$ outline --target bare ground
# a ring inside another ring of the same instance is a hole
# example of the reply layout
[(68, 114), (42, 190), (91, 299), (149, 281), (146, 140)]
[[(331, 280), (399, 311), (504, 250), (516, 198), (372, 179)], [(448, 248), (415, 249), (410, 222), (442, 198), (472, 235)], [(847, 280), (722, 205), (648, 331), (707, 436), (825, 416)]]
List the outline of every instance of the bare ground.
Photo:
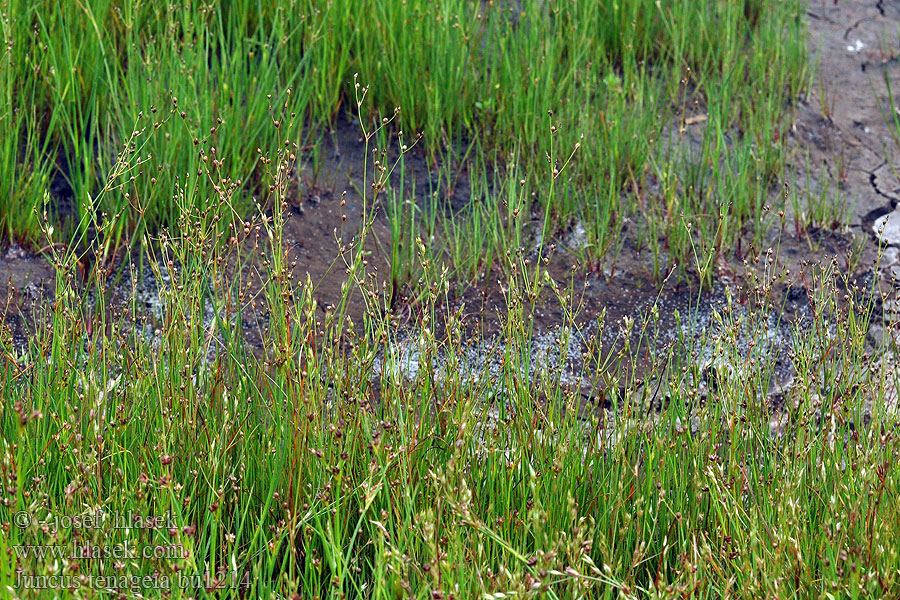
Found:
[[(810, 55), (816, 66), (816, 78), (808, 98), (796, 105), (791, 140), (795, 194), (802, 198), (816, 197), (816, 190), (827, 189), (827, 197), (845, 207), (848, 226), (840, 229), (826, 222), (812, 228), (785, 227), (770, 237), (773, 244), (780, 240), (781, 258), (794, 274), (794, 282), (779, 289), (787, 315), (776, 324), (781, 346), (773, 349), (773, 361), (778, 363), (772, 390), (782, 390), (792, 379), (791, 367), (781, 355), (790, 338), (790, 322), (803, 318), (808, 305), (805, 290), (807, 261), (837, 256), (837, 264), (859, 278), (878, 276), (883, 292), (893, 291), (890, 269), (900, 266), (900, 252), (887, 249), (878, 270), (873, 269), (878, 252), (876, 223), (900, 204), (899, 147), (893, 133), (886, 75), (895, 90), (900, 90), (900, 29), (900, 4), (884, 1), (811, 0), (808, 8)], [(578, 349), (594, 334), (608, 350), (621, 342), (617, 331), (626, 316), (641, 319), (655, 303), (660, 309), (662, 330), (669, 330), (668, 341), (677, 337), (674, 313), (691, 316), (681, 327), (709, 328), (713, 306), (723, 301), (725, 287), (743, 283), (745, 268), (736, 260), (722, 261), (715, 289), (700, 294), (690, 285), (669, 280), (663, 287), (649, 276), (648, 257), (626, 240), (614, 263), (601, 268), (579, 262), (572, 231), (560, 233), (548, 268), (561, 287), (574, 286), (580, 331), (572, 351), (562, 351), (564, 368), (578, 372)], [(359, 227), (362, 207), (359, 192), (366, 184), (359, 169), (367, 157), (358, 123), (342, 120), (326, 135), (317, 172), (309, 166), (300, 169), (285, 234), (296, 280), (311, 277), (322, 312), (339, 301), (346, 277), (336, 238), (344, 242)], [(27, 343), (42, 304), (53, 295), (53, 270), (43, 256), (11, 244), (0, 252), (0, 279), (6, 289), (4, 319), (19, 347)], [(448, 310), (460, 309), (469, 317), (470, 331), (488, 341), (500, 331), (508, 309), (496, 269), (492, 278), (455, 285)], [(437, 174), (423, 150), (415, 149), (406, 162), (406, 189), (415, 184), (417, 201), (423, 205), (437, 183)], [(534, 314), (538, 352), (551, 347), (563, 315), (558, 303), (549, 296), (538, 301)], [(390, 271), (384, 254), (391, 233), (383, 210), (373, 224), (369, 247), (372, 264), (383, 274)], [(438, 201), (438, 210), (456, 211), (472, 198), (464, 172)], [(244, 322), (253, 344), (262, 344), (265, 315), (262, 307)], [(358, 320), (366, 310), (357, 291), (350, 299), (349, 316)], [(140, 284), (145, 297), (152, 298), (159, 284), (150, 278)], [(602, 336), (595, 323), (604, 310), (608, 328)], [(885, 243), (900, 246), (900, 234)], [(860, 262), (849, 259), (861, 247)]]

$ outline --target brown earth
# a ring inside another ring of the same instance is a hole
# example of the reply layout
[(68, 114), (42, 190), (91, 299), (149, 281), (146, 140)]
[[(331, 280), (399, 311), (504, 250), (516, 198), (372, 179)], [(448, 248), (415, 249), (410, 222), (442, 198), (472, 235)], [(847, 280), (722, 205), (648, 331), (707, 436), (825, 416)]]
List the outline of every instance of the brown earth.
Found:
[[(773, 358), (780, 366), (772, 387), (781, 388), (791, 380), (791, 368), (779, 357), (790, 338), (789, 322), (804, 315), (806, 300), (804, 285), (807, 260), (837, 256), (838, 264), (856, 276), (872, 275), (877, 251), (873, 225), (878, 218), (893, 211), (900, 201), (900, 178), (895, 170), (898, 152), (885, 77), (900, 91), (900, 69), (898, 65), (900, 4), (884, 1), (811, 0), (808, 7), (810, 55), (817, 72), (808, 98), (796, 105), (791, 140), (794, 187), (791, 192), (801, 198), (815, 197), (819, 189), (846, 211), (848, 227), (833, 230), (829, 223), (807, 229), (787, 226), (769, 238), (774, 245), (780, 240), (780, 258), (794, 273), (794, 283), (779, 288), (787, 311), (786, 320), (777, 324), (782, 345)], [(745, 274), (742, 264), (722, 261), (715, 289), (699, 294), (690, 285), (670, 279), (662, 286), (650, 276), (647, 256), (626, 240), (613, 263), (599, 266), (579, 263), (577, 226), (558, 235), (548, 269), (562, 288), (574, 282), (575, 299), (580, 308), (577, 321), (585, 339), (596, 332), (596, 319), (605, 310), (609, 328), (603, 336), (603, 346), (613, 348), (619, 343), (618, 326), (626, 316), (640, 318), (657, 303), (663, 329), (673, 341), (677, 334), (673, 314), (692, 315), (682, 327), (709, 327), (711, 307), (724, 299), (724, 286), (740, 283)], [(358, 124), (344, 119), (326, 134), (317, 173), (310, 166), (300, 168), (285, 236), (296, 279), (305, 280), (308, 273), (315, 286), (315, 295), (322, 310), (338, 303), (346, 276), (343, 263), (338, 258), (338, 236), (345, 244), (361, 222), (360, 190), (366, 185), (359, 167), (366, 161), (364, 141)], [(0, 280), (6, 288), (5, 323), (13, 332), (17, 347), (26, 344), (42, 299), (53, 298), (53, 272), (45, 258), (12, 245), (0, 251)], [(459, 308), (470, 317), (471, 329), (487, 340), (499, 332), (508, 309), (496, 268), (491, 279), (453, 287), (449, 309)], [(417, 204), (454, 212), (471, 200), (472, 194), (464, 171), (435, 203), (426, 202), (439, 181), (423, 149), (415, 148), (405, 159), (405, 188), (414, 190)], [(372, 267), (377, 267), (381, 278), (391, 270), (384, 254), (390, 239), (389, 223), (382, 209), (373, 223), (367, 247)], [(561, 307), (550, 297), (538, 301), (534, 314), (536, 334), (550, 340), (562, 319)], [(900, 261), (900, 252), (888, 252), (881, 266), (882, 289), (888, 290), (887, 271)], [(351, 296), (348, 315), (356, 320), (366, 311), (358, 291)], [(140, 283), (149, 308), (158, 283), (150, 278)], [(244, 321), (247, 328), (266, 323), (262, 308)], [(563, 352), (571, 357), (568, 367), (577, 370), (579, 351)], [(863, 249), (859, 262), (852, 264), (849, 258), (856, 247)], [(249, 337), (258, 345), (263, 337), (256, 330)], [(408, 317), (413, 309), (408, 306), (398, 311)], [(795, 217), (789, 205), (787, 224)], [(396, 171), (391, 184), (398, 187)]]

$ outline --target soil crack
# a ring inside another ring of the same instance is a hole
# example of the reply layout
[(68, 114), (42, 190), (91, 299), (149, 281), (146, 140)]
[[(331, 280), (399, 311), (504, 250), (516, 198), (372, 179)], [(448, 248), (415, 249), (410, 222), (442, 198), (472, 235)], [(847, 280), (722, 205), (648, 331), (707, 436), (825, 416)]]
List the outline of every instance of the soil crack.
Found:
[(853, 23), (850, 27), (846, 29), (843, 37), (845, 41), (848, 40), (850, 33), (864, 23), (869, 21), (873, 21), (876, 17), (865, 17), (860, 19)]
[(836, 21), (824, 15), (821, 15), (809, 10), (807, 12), (808, 16), (815, 19), (825, 21), (832, 25), (837, 25)]
[(891, 201), (892, 207), (896, 207), (897, 203), (900, 202), (900, 198), (889, 194), (883, 191), (878, 187), (877, 180), (877, 171), (888, 163), (883, 162), (877, 167), (871, 171), (868, 171), (870, 184), (873, 189), (878, 195)]

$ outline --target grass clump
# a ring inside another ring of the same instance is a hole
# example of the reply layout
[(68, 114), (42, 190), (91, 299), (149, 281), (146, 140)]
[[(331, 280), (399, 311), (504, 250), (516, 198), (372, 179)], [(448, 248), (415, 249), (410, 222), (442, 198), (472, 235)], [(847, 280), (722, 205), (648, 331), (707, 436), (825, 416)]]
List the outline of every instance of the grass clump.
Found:
[[(354, 106), (353, 72), (369, 82), (370, 115), (385, 114), (402, 105), (407, 129), (423, 133), (431, 163), (448, 169), (440, 194), (451, 195), (462, 168), (478, 181), (513, 156), (526, 183), (527, 213), (549, 214), (553, 231), (579, 220), (588, 231), (590, 256), (597, 261), (619, 244), (622, 220), (637, 217), (641, 229), (634, 240), (665, 264), (664, 254), (689, 263), (691, 246), (683, 232), (684, 221), (696, 223), (695, 241), (720, 253), (750, 233), (756, 241), (762, 234), (757, 218), (782, 169), (788, 105), (807, 85), (803, 3), (710, 2), (547, 3), (537, 0), (518, 3), (451, 0), (389, 4), (379, 2), (189, 3), (178, 11), (153, 3), (92, 1), (73, 4), (7, 2), (5, 13), (4, 93), (8, 109), (0, 116), (7, 132), (2, 179), (10, 183), (0, 221), (11, 236), (37, 240), (48, 180), (54, 182), (62, 202), (50, 202), (51, 210), (80, 222), (94, 209), (117, 219), (116, 245), (136, 243), (144, 230), (172, 224), (178, 215), (173, 189), (186, 189), (189, 197), (206, 198), (219, 194), (215, 188), (234, 184), (240, 190), (228, 210), (251, 216), (260, 180), (254, 177), (260, 149), (270, 151), (283, 116), (272, 112), (287, 99), (274, 91), (292, 89), (289, 111), (297, 116), (291, 138), (317, 173), (322, 141), (317, 132)], [(85, 206), (85, 199), (96, 196), (126, 141), (134, 155), (152, 159), (99, 207)], [(544, 172), (560, 169), (553, 156), (548, 168), (548, 129), (566, 154), (578, 143), (582, 151), (549, 203)], [(217, 166), (216, 178), (190, 171), (191, 156), (199, 154)], [(471, 200), (494, 221), (503, 215), (480, 191)]]

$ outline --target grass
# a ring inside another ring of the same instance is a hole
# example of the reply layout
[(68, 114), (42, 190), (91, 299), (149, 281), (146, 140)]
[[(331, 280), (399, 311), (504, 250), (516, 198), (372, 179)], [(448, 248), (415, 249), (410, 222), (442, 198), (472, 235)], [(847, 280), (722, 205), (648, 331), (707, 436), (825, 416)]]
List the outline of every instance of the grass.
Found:
[[(791, 102), (808, 83), (802, 2), (467, 2), (236, 2), (172, 6), (131, 2), (28, 3), (4, 3), (0, 123), (10, 134), (0, 141), (0, 222), (7, 236), (45, 252), (55, 274), (51, 297), (34, 303), (24, 344), (5, 326), (0, 338), (0, 587), (9, 597), (334, 598), (501, 598), (852, 597), (896, 595), (898, 581), (895, 366), (866, 340), (884, 300), (875, 281), (853, 278), (834, 262), (806, 266), (806, 307), (789, 325), (782, 320), (792, 275), (770, 235), (840, 222), (830, 188), (807, 185), (809, 200), (781, 194)], [(298, 279), (285, 224), (307, 163), (318, 174), (324, 129), (349, 113), (360, 125), (366, 159), (358, 191), (339, 199), (341, 211), (360, 210), (359, 227), (335, 222), (336, 270), (347, 275), (336, 305), (319, 306), (312, 278)], [(742, 286), (728, 287), (712, 305), (699, 293), (668, 321), (660, 299), (642, 314), (585, 321), (576, 277), (550, 273), (559, 233), (577, 224), (587, 233), (584, 261), (613, 263), (625, 244), (644, 252), (661, 287), (678, 278), (711, 286), (722, 259), (743, 259)], [(455, 287), (496, 278), (507, 310), (491, 335), (484, 306), (454, 304)], [(407, 168), (424, 155), (438, 181), (407, 183)], [(537, 307), (562, 315), (549, 341), (535, 323)], [(138, 289), (149, 272), (157, 285), (154, 311), (144, 305)], [(445, 206), (463, 175), (471, 197), (457, 210)], [(787, 363), (793, 365), (793, 386), (771, 395)], [(70, 190), (69, 200), (50, 197), (53, 185)]]
[[(483, 367), (466, 359), (480, 339), (463, 335), (459, 314), (444, 314), (449, 326), (438, 331), (446, 278), (419, 253), (424, 290), (411, 340), (373, 305), (383, 294), (365, 272), (363, 239), (348, 245), (344, 255), (351, 280), (373, 304), (361, 324), (342, 324), (339, 307), (320, 318), (308, 282), (291, 282), (283, 262), (281, 217), (259, 214), (258, 243), (220, 246), (196, 209), (184, 203), (185, 217), (160, 239), (158, 264), (172, 272), (171, 283), (159, 291), (167, 309), (158, 322), (133, 305), (106, 310), (104, 301), (84, 301), (72, 257), (57, 253), (56, 301), (23, 355), (6, 341), (3, 392), (3, 587), (30, 598), (28, 574), (77, 578), (47, 580), (96, 588), (100, 580), (114, 598), (122, 584), (153, 597), (167, 584), (175, 597), (615, 597), (881, 595), (897, 588), (895, 535), (894, 417), (884, 411), (896, 375), (868, 354), (865, 341), (876, 295), (844, 280), (829, 263), (815, 270), (810, 285), (810, 315), (792, 329), (790, 348), (797, 379), (781, 410), (773, 412), (766, 398), (775, 365), (767, 341), (778, 328), (776, 283), (786, 277), (776, 252), (761, 255), (750, 275), (747, 307), (730, 295), (712, 313), (716, 324), (698, 339), (683, 328), (666, 344), (656, 308), (642, 322), (600, 323), (587, 342), (579, 375), (592, 384), (587, 394), (564, 379), (558, 360), (534, 360), (533, 289), (549, 286), (564, 312), (560, 346), (579, 332), (571, 293), (512, 257), (508, 315)], [(251, 307), (242, 297), (240, 273), (226, 273), (222, 265), (243, 263), (248, 249), (269, 263), (262, 273), (269, 324), (259, 357), (246, 347), (235, 319)], [(83, 559), (89, 545), (129, 544), (136, 557)], [(122, 515), (165, 516), (165, 526), (115, 528)], [(34, 555), (36, 545), (53, 545), (82, 558), (51, 561)], [(605, 327), (620, 328), (621, 350), (604, 350), (596, 343)], [(89, 527), (67, 524), (66, 516), (109, 514)], [(207, 578), (201, 590), (195, 578), (222, 573), (219, 589)], [(409, 374), (410, 352), (420, 367)]]
[[(0, 224), (12, 237), (37, 240), (48, 178), (64, 182), (72, 196), (64, 216), (86, 217), (85, 199), (96, 196), (124, 144), (131, 139), (130, 156), (149, 159), (96, 209), (116, 219), (115, 245), (135, 245), (145, 231), (172, 224), (179, 214), (172, 191), (181, 187), (194, 203), (217, 193), (215, 186), (238, 185), (232, 209), (247, 216), (258, 196), (257, 149), (271, 153), (286, 91), (292, 89), (286, 111), (297, 116), (290, 139), (301, 147), (319, 147), (316, 131), (354, 104), (352, 73), (360, 73), (368, 86), (367, 116), (403, 109), (402, 128), (424, 134), (425, 150), (435, 165), (464, 161), (475, 175), (512, 155), (527, 182), (526, 194), (546, 198), (549, 111), (553, 111), (555, 143), (561, 158), (580, 142), (581, 149), (553, 203), (529, 201), (527, 210), (548, 214), (555, 229), (579, 219), (587, 229), (594, 259), (601, 259), (619, 236), (622, 217), (641, 216), (641, 244), (689, 263), (690, 246), (682, 232), (682, 218), (699, 226), (694, 235), (714, 252), (723, 252), (749, 230), (759, 236), (755, 217), (782, 171), (788, 105), (808, 81), (802, 2), (790, 1), (769, 8), (757, 0), (707, 2), (701, 11), (695, 1), (549, 4), (532, 0), (517, 5), (448, 0), (436, 4), (417, 0), (399, 4), (295, 1), (279, 5), (247, 1), (218, 4), (189, 3), (179, 12), (147, 2), (7, 3), (4, 27), (7, 44), (3, 59), (7, 110), (0, 117), (8, 132), (1, 179), (8, 183)], [(214, 177), (193, 177), (189, 166), (196, 152), (218, 161)], [(477, 151), (461, 152), (456, 141), (469, 138)], [(692, 148), (695, 129), (703, 142)]]

